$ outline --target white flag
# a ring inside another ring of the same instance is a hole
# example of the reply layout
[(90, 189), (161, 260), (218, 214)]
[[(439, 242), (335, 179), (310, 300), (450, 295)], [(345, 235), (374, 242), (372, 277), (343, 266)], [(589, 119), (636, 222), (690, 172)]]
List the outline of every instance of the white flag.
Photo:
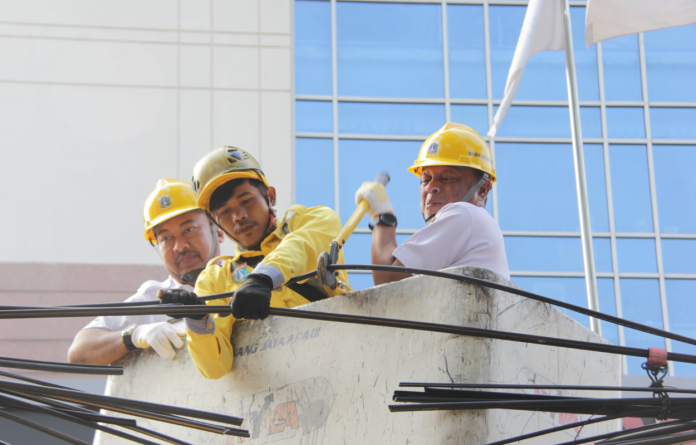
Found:
[(488, 137), (494, 137), (513, 100), (520, 83), (527, 60), (533, 55), (543, 50), (561, 50), (565, 48), (563, 16), (562, 15), (562, 6), (560, 0), (530, 0), (527, 9), (523, 24), (508, 76), (503, 99), (495, 115), (493, 124), (488, 133)]
[(588, 47), (595, 43), (615, 37), (647, 31), (696, 23), (696, 0), (589, 0), (586, 12), (585, 42)]

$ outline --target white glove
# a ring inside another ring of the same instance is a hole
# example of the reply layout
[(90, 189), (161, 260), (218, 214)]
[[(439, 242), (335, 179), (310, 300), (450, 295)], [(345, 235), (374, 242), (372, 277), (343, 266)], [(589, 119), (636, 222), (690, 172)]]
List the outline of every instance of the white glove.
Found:
[(131, 339), (134, 345), (143, 349), (152, 347), (161, 358), (174, 359), (176, 352), (172, 346), (180, 349), (185, 344), (178, 334), (176, 329), (169, 322), (160, 322), (158, 323), (140, 325), (135, 329), (131, 335)]
[(378, 182), (364, 182), (356, 193), (355, 197), (356, 205), (359, 205), (361, 201), (365, 200), (369, 205), (369, 212), (370, 218), (374, 218), (377, 215), (384, 213), (393, 213), (393, 209), (384, 185)]

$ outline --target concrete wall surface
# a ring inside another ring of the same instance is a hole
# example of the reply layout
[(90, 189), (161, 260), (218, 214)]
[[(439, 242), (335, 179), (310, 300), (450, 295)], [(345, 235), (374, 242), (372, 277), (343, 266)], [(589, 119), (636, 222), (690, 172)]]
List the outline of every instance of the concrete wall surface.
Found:
[[(0, 263), (160, 264), (160, 260), (143, 238), (142, 205), (160, 177), (190, 181), (195, 162), (214, 147), (228, 144), (244, 148), (257, 157), (272, 184), (278, 188), (278, 208), (282, 212), (292, 204), (294, 181), (291, 31), (292, 27), (291, 0), (152, 0), (148, 1), (64, 0), (0, 0), (0, 173), (7, 188), (3, 202), (4, 225), (0, 235)], [(227, 241), (222, 248), (231, 253), (234, 245)]]
[[(266, 320), (238, 323), (233, 334), (236, 356), (232, 372), (217, 381), (208, 381), (199, 374), (187, 353), (179, 353), (173, 362), (164, 360), (147, 350), (124, 359), (125, 375), (110, 378), (107, 394), (243, 416), (252, 437), (244, 443), (331, 444), (483, 444), (500, 439), (588, 418), (583, 416), (498, 410), (478, 411), (438, 411), (390, 414), (387, 407), (400, 382), (450, 382), (620, 385), (620, 360), (618, 356), (537, 345), (407, 330), (275, 317)], [(452, 324), (596, 342), (605, 341), (558, 310), (547, 305), (496, 290), (430, 277), (416, 277), (308, 305), (302, 309)], [(139, 420), (140, 424), (198, 445), (242, 443), (239, 439)], [(451, 271), (512, 285), (489, 271), (475, 268), (456, 268)], [(618, 429), (618, 423), (612, 422), (582, 428), (580, 438)], [(535, 440), (534, 444), (550, 444), (574, 439), (577, 431), (571, 430)], [(98, 433), (94, 443), (102, 445), (125, 443), (120, 439)], [(599, 396), (590, 392), (583, 395)]]

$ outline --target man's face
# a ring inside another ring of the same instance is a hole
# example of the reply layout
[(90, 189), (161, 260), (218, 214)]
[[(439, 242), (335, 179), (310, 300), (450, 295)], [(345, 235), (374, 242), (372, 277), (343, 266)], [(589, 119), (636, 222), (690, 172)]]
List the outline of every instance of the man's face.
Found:
[[(192, 211), (173, 218), (161, 224), (155, 228), (155, 233), (159, 250), (162, 256), (165, 267), (180, 276), (197, 269), (205, 268), (212, 245), (211, 225), (203, 211)], [(216, 254), (219, 253), (218, 243), (215, 243)], [(218, 242), (221, 241), (221, 234), (217, 234)]]
[[(247, 248), (258, 246), (265, 237), (270, 221), (270, 211), (268, 203), (260, 190), (246, 181), (235, 188), (233, 195), (228, 201), (214, 211), (214, 215), (221, 227), (243, 246)], [(275, 201), (275, 191), (273, 187), (269, 187), (267, 192), (272, 205)]]
[[(421, 193), (421, 211), (426, 219), (435, 214), (443, 207), (448, 204), (458, 202), (465, 196), (471, 186), (477, 182), (479, 176), (474, 171), (450, 166), (432, 166), (423, 168), (421, 176), (420, 195)], [(490, 189), (490, 183), (486, 182), (470, 202), (475, 205), (482, 206), (485, 201), (485, 197)]]

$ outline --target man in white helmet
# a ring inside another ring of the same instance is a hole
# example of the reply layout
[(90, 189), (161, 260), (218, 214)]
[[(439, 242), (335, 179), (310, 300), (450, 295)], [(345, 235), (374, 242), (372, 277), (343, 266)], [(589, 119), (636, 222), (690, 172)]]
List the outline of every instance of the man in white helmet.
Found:
[[(224, 239), (223, 233), (209, 222), (204, 212), (196, 206), (194, 192), (189, 183), (168, 179), (160, 179), (154, 191), (147, 198), (144, 208), (144, 219), (145, 237), (159, 253), (170, 276), (162, 282), (152, 280), (145, 282), (127, 302), (158, 301), (157, 294), (159, 290), (176, 289), (192, 291), (198, 276), (204, 269), (208, 261), (220, 253), (219, 243)], [(164, 315), (142, 315), (138, 316), (116, 316), (98, 317), (78, 332), (68, 352), (68, 359), (70, 363), (109, 364), (126, 355), (130, 350), (152, 348), (161, 358), (174, 359), (177, 350), (185, 344), (182, 339), (186, 334), (184, 322)]]
[[(460, 124), (448, 123), (425, 141), (420, 150), (418, 159), (408, 170), (420, 178), (420, 197), (421, 211), (427, 226), (417, 232), (398, 247), (396, 239), (396, 218), (384, 186), (377, 182), (365, 182), (356, 193), (356, 203), (365, 200), (370, 204), (369, 214), (372, 219), (373, 232), (372, 245), (372, 263), (378, 265), (390, 265), (435, 270), (464, 265), (486, 268), (506, 278), (510, 278), (502, 233), (495, 221), (484, 208), (489, 193), (496, 178), (490, 150), (483, 138), (471, 128)], [(398, 281), (412, 275), (404, 273), (372, 271), (375, 285)]]

